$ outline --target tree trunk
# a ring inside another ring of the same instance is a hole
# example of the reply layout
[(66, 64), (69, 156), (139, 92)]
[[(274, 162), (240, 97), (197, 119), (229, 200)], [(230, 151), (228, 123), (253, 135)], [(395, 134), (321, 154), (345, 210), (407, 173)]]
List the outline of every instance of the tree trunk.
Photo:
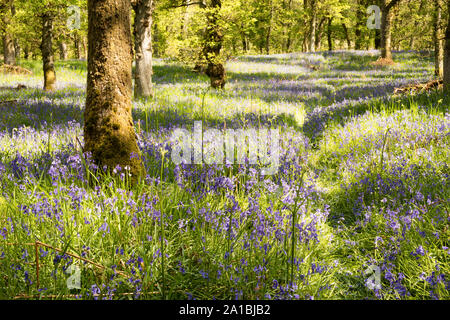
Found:
[[(242, 31), (241, 34), (242, 47), (244, 55), (246, 52), (247, 54), (248, 49), (247, 44), (247, 39), (244, 31)], [(243, 26), (242, 27), (243, 29)]]
[(24, 50), (24, 59), (27, 60), (29, 59), (29, 46), (30, 45), (26, 44)]
[(75, 58), (80, 61), (81, 57), (80, 41), (78, 33), (75, 33), (74, 38), (74, 39)]
[(12, 0), (9, 0), (5, 7), (6, 7), (3, 17), (4, 30), (3, 45), (4, 59), (4, 63), (10, 65), (16, 65), (16, 58), (14, 42), (13, 36), (12, 36), (8, 27), (11, 23), (11, 17), (14, 15), (15, 11)]
[(158, 35), (159, 30), (158, 27), (156, 23), (154, 23), (153, 31), (152, 36), (152, 55), (155, 57), (159, 57), (159, 46), (158, 48), (159, 34)]
[(226, 75), (224, 66), (220, 60), (220, 56), (223, 40), (223, 35), (219, 23), (219, 16), (222, 5), (221, 0), (211, 0), (211, 5), (207, 12), (207, 26), (205, 34), (206, 36), (204, 48), (204, 56), (207, 62), (206, 74), (210, 77), (212, 88), (224, 88), (226, 80), (225, 79)]
[(90, 152), (95, 163), (102, 169), (105, 165), (110, 172), (119, 165), (123, 170), (128, 167), (132, 183), (136, 182), (145, 172), (141, 159), (133, 123), (132, 114), (132, 44), (130, 15), (131, 9), (131, 4), (129, 0), (88, 0), (88, 39), (89, 45), (86, 109), (84, 114), (85, 124), (84, 129), (85, 151)]
[(382, 13), (381, 20), (381, 58), (388, 60), (392, 60), (391, 43), (391, 34), (392, 14), (391, 9), (395, 4), (399, 2), (399, 0), (391, 0), (390, 4), (387, 0), (382, 0), (381, 5), (381, 15)]
[(60, 60), (62, 60), (64, 61), (68, 59), (68, 56), (67, 45), (64, 41), (60, 41), (62, 42), (59, 42), (59, 48)]
[(332, 32), (331, 28), (332, 24), (333, 18), (328, 18), (327, 32), (328, 48), (329, 51), (333, 51), (333, 47)]
[(15, 55), (16, 60), (20, 59), (21, 53), (21, 47), (19, 42), (16, 38), (14, 41), (14, 45)]
[(266, 54), (269, 55), (270, 53), (270, 42), (272, 30), (273, 16), (274, 7), (273, 6), (273, 1), (271, 0), (269, 0), (270, 11), (270, 15), (269, 24), (266, 36)]
[(136, 65), (134, 94), (135, 98), (147, 98), (153, 96), (152, 76), (153, 72), (152, 63), (152, 27), (154, 3), (153, 0), (138, 0), (133, 5), (133, 9), (135, 12), (134, 33), (135, 43), (135, 57)]
[(320, 21), (316, 31), (315, 44), (315, 48), (316, 50), (320, 50), (321, 48), (322, 37), (323, 29), (323, 25), (326, 19), (327, 18), (322, 18), (321, 21)]
[(375, 29), (374, 38), (374, 46), (376, 50), (377, 48), (377, 50), (381, 48), (381, 31), (379, 29)]
[(312, 0), (311, 3), (311, 10), (310, 29), (310, 39), (309, 46), (310, 44), (309, 51), (311, 52), (315, 52), (315, 47), (316, 27), (316, 0)]
[[(450, 90), (450, 15), (449, 13), (448, 18), (447, 27), (445, 35), (445, 42), (444, 63), (444, 76), (443, 74), (444, 87), (445, 91), (449, 92)], [(447, 4), (449, 12), (450, 12), (450, 1), (448, 1)]]
[(362, 0), (358, 0), (357, 4), (356, 13), (356, 20), (355, 39), (355, 50), (361, 50), (364, 38), (364, 33), (362, 32), (364, 29), (364, 14), (362, 10), (362, 4), (363, 6)]
[(55, 89), (56, 81), (56, 75), (54, 67), (53, 39), (53, 17), (49, 12), (45, 12), (42, 17), (43, 24), (41, 50), (43, 62), (44, 82), (44, 90), (50, 91)]
[(435, 66), (435, 75), (441, 78), (443, 75), (443, 47), (441, 37), (441, 30), (440, 26), (441, 24), (442, 14), (441, 9), (439, 4), (439, 0), (434, 0), (435, 8), (433, 23), (434, 23), (433, 36), (434, 44)]
[(342, 24), (342, 25), (344, 32), (345, 37), (347, 42), (347, 49), (350, 50), (351, 48), (351, 42), (349, 34), (348, 29), (345, 23)]

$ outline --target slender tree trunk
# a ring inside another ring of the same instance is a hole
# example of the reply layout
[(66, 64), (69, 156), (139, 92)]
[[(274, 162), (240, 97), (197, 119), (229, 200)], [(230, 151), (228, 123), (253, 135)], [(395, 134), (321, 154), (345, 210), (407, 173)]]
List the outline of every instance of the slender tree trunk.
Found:
[(56, 74), (54, 66), (53, 38), (53, 17), (51, 13), (45, 12), (42, 17), (43, 26), (42, 33), (41, 51), (42, 55), (43, 62), (44, 82), (44, 90), (50, 91), (55, 89), (56, 81)]
[(29, 46), (27, 43), (24, 48), (24, 59), (27, 60), (29, 59)]
[(322, 37), (323, 29), (323, 25), (326, 19), (327, 18), (322, 18), (321, 21), (320, 21), (316, 31), (315, 44), (315, 48), (316, 50), (320, 50), (321, 48)]
[(439, 4), (439, 0), (434, 0), (435, 7), (433, 23), (434, 25), (433, 36), (434, 44), (435, 66), (435, 75), (439, 77), (443, 77), (443, 55), (444, 55), (442, 42), (441, 37), (441, 28), (440, 28), (442, 16), (441, 9)]
[(133, 9), (135, 13), (134, 31), (135, 45), (135, 57), (136, 65), (134, 94), (135, 98), (147, 98), (153, 96), (152, 76), (153, 72), (152, 61), (152, 28), (154, 3), (153, 0), (137, 0), (133, 5)]
[(363, 6), (362, 0), (358, 0), (357, 5), (356, 12), (356, 16), (357, 22), (356, 20), (355, 39), (355, 50), (361, 50), (364, 38), (364, 35), (362, 31), (364, 27), (364, 14), (362, 10), (362, 4)]
[(410, 50), (414, 50), (415, 44), (415, 34), (411, 35), (409, 43), (409, 48)]
[(378, 29), (376, 29), (374, 33), (374, 46), (376, 50), (377, 48), (377, 50), (381, 48), (381, 31)]
[(158, 35), (159, 30), (158, 27), (156, 23), (154, 23), (154, 26), (152, 32), (152, 48), (153, 54), (151, 54), (155, 57), (159, 57), (159, 46), (158, 48), (159, 34)]
[(247, 53), (248, 49), (247, 44), (247, 40), (244, 30), (242, 25), (242, 27), (241, 37), (243, 52), (244, 54)]
[(381, 58), (388, 60), (392, 60), (391, 39), (392, 10), (391, 9), (402, 0), (381, 0), (381, 15), (382, 13), (381, 20)]
[(88, 52), (87, 54), (88, 47), (87, 49), (88, 44), (87, 43), (87, 39), (84, 37), (82, 37), (81, 42), (83, 53), (82, 57), (85, 58), (87, 58)]
[(310, 39), (309, 45), (310, 43), (309, 51), (311, 52), (315, 52), (315, 47), (316, 27), (316, 21), (317, 17), (316, 10), (316, 1), (318, 0), (311, 0), (311, 10), (310, 29)]
[(88, 0), (88, 45), (89, 49), (88, 56), (87, 96), (84, 116), (85, 122), (84, 131), (85, 151), (90, 152), (94, 161), (101, 169), (106, 165), (109, 171), (119, 166), (123, 169), (128, 168), (132, 176), (131, 181), (137, 183), (137, 179), (145, 173), (140, 157), (132, 116), (132, 44), (130, 15), (131, 9), (131, 4), (129, 0)]
[(272, 31), (273, 15), (274, 9), (272, 0), (269, 0), (270, 11), (270, 15), (269, 24), (266, 36), (266, 54), (269, 55), (270, 53), (270, 40)]
[(328, 18), (327, 32), (328, 48), (329, 51), (333, 51), (333, 45), (332, 32), (332, 28), (331, 30), (333, 18)]
[(81, 58), (81, 54), (80, 41), (78, 33), (75, 33), (74, 38), (75, 59), (80, 60)]
[(8, 27), (11, 23), (11, 19), (15, 12), (12, 0), (8, 0), (6, 6), (5, 4), (6, 9), (3, 16), (4, 34), (3, 41), (4, 63), (10, 65), (16, 65), (16, 56), (13, 36), (12, 36)]
[(220, 56), (223, 40), (223, 36), (219, 22), (219, 16), (222, 5), (222, 0), (211, 0), (211, 4), (207, 12), (207, 21), (206, 36), (204, 48), (204, 56), (207, 62), (206, 74), (210, 77), (212, 88), (219, 88), (224, 89), (226, 81), (226, 77), (225, 68), (220, 60)]
[(64, 41), (60, 41), (62, 42), (59, 42), (59, 48), (60, 60), (62, 60), (64, 61), (68, 59), (68, 56), (67, 45)]
[[(387, 10), (385, 6), (382, 8), (381, 29), (381, 56), (383, 59), (392, 60), (391, 43), (391, 28), (392, 16), (390, 10)], [(386, 2), (386, 0), (382, 1)]]
[(20, 59), (21, 53), (21, 47), (19, 42), (16, 38), (14, 41), (15, 55), (16, 60)]
[[(445, 41), (444, 62), (444, 71), (443, 69), (444, 75), (443, 74), (444, 87), (445, 91), (449, 92), (450, 90), (450, 14), (448, 16), (447, 26), (445, 36)], [(447, 1), (448, 10), (450, 11), (450, 1)]]
[(351, 48), (351, 40), (349, 34), (348, 29), (345, 23), (342, 24), (342, 25), (344, 32), (345, 37), (347, 42), (347, 49), (350, 50)]

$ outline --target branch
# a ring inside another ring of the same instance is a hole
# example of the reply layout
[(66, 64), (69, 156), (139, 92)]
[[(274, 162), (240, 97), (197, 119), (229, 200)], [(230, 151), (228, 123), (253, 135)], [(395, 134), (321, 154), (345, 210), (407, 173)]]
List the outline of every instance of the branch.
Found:
[(186, 7), (193, 5), (197, 5), (204, 6), (204, 2), (203, 1), (200, 1), (196, 2), (190, 2), (177, 5), (168, 6), (161, 9), (165, 9), (165, 10), (169, 9), (173, 9), (177, 8)]
[(386, 6), (386, 10), (388, 11), (393, 7), (398, 4), (401, 0), (393, 0), (387, 5)]

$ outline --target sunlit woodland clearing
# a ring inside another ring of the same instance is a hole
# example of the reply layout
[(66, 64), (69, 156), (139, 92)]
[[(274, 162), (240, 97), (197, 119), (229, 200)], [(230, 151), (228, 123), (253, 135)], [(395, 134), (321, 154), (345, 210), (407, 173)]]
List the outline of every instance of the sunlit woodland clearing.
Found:
[[(53, 68), (56, 78), (52, 90), (43, 90), (44, 69), (41, 60), (21, 57), (14, 62), (33, 74), (0, 73), (0, 298), (107, 299), (449, 299), (450, 250), (449, 209), (449, 99), (443, 86), (424, 90), (418, 85), (437, 79), (434, 53), (424, 45), (413, 50), (391, 51), (394, 64), (376, 65), (382, 51), (371, 48), (373, 38), (364, 39), (370, 50), (349, 50), (339, 47), (327, 52), (325, 44), (310, 52), (302, 52), (302, 43), (294, 43), (289, 53), (278, 53), (277, 42), (267, 55), (256, 47), (223, 59), (225, 88), (212, 88), (213, 82), (222, 80), (199, 70), (183, 56), (173, 57), (171, 52), (178, 48), (175, 39), (157, 40), (160, 51), (166, 44), (166, 52), (152, 59), (153, 68), (151, 96), (131, 98), (133, 126), (145, 174), (136, 182), (123, 164), (103, 171), (102, 163), (85, 150), (85, 118), (88, 66), (86, 59), (57, 59)], [(181, 127), (192, 132), (195, 121), (201, 121), (205, 129), (278, 129), (280, 133), (280, 163), (276, 174), (263, 176), (261, 172), (262, 164), (174, 164), (171, 158), (173, 131)], [(80, 289), (68, 289), (71, 265), (79, 266), (81, 283)], [(380, 288), (368, 281), (367, 269), (377, 266), (382, 274)], [(173, 18), (180, 9), (171, 9), (166, 19)], [(214, 70), (217, 60), (202, 62)], [(406, 92), (395, 90), (412, 85), (417, 87)], [(340, 44), (345, 47), (346, 39), (341, 33)], [(160, 16), (158, 24), (168, 24)], [(106, 98), (115, 94), (107, 91)]]

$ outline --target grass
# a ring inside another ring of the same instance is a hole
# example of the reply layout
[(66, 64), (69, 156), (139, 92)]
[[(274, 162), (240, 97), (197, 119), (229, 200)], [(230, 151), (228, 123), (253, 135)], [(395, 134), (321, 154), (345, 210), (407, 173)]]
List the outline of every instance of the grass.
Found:
[[(41, 92), (42, 73), (39, 62), (22, 61), (21, 65), (34, 71), (34, 76), (0, 76), (1, 92), (0, 120), (0, 298), (93, 299), (449, 299), (450, 249), (449, 210), (449, 98), (438, 91), (411, 96), (391, 96), (394, 87), (432, 79), (433, 65), (429, 57), (420, 53), (402, 52), (394, 53), (395, 66), (376, 69), (369, 64), (377, 59), (376, 52), (353, 51), (241, 57), (228, 64), (228, 83), (225, 92), (209, 90), (207, 78), (179, 64), (162, 60), (155, 60), (155, 99), (134, 102), (134, 118), (148, 177), (130, 190), (125, 169), (118, 168), (115, 177), (98, 170), (81, 151), (86, 65), (81, 61), (57, 62), (58, 90), (52, 93)], [(170, 137), (174, 129), (182, 127), (192, 130), (194, 120), (203, 120), (203, 128), (278, 128), (281, 133), (280, 168), (274, 176), (261, 176), (259, 165), (174, 165), (171, 159), (172, 144)], [(67, 272), (72, 264), (80, 269), (81, 289), (69, 289), (66, 281), (75, 274)], [(377, 266), (381, 272), (380, 289), (371, 287), (366, 272), (370, 266)], [(26, 84), (27, 90), (14, 90), (18, 83)]]

